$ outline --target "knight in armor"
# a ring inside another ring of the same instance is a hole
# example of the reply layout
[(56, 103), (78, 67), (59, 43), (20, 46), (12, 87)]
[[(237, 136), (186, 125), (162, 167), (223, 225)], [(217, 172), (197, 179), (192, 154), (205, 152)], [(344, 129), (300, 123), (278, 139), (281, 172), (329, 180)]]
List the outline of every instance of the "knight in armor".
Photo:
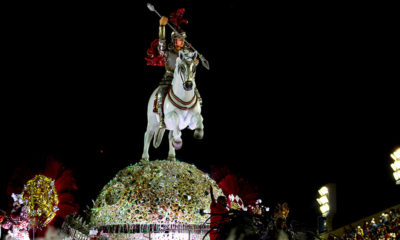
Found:
[[(163, 103), (166, 90), (171, 84), (173, 78), (175, 67), (175, 63), (180, 51), (192, 51), (189, 46), (185, 43), (186, 34), (179, 25), (181, 23), (187, 23), (187, 19), (183, 19), (183, 15), (185, 10), (182, 8), (177, 11), (178, 12), (170, 14), (170, 21), (177, 31), (171, 32), (171, 42), (168, 44), (166, 40), (166, 31), (165, 27), (169, 21), (168, 17), (162, 16), (159, 22), (159, 38), (152, 43), (152, 48), (157, 47), (158, 54), (154, 53), (155, 50), (149, 49), (147, 53), (149, 57), (145, 59), (148, 61), (148, 65), (165, 66), (165, 73), (161, 80), (159, 84), (159, 88), (156, 96), (157, 104), (156, 109), (159, 115), (160, 121), (160, 128), (166, 128), (164, 120), (163, 107)], [(201, 104), (202, 102), (197, 87), (195, 90)], [(196, 59), (194, 63), (198, 64), (199, 59)]]

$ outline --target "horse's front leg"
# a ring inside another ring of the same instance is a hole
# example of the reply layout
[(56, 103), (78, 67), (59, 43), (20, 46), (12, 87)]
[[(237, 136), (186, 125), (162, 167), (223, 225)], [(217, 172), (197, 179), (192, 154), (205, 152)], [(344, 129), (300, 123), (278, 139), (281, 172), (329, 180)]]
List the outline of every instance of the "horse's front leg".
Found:
[(172, 138), (170, 134), (170, 139), (172, 146), (176, 149), (174, 150), (179, 150), (182, 146), (182, 141), (181, 136), (182, 134), (179, 128), (179, 118), (178, 114), (174, 111), (170, 111), (165, 118), (165, 122), (169, 130), (172, 131)]
[(194, 134), (194, 138), (199, 139), (203, 139), (204, 133), (203, 117), (202, 116), (200, 113), (201, 112), (196, 111), (193, 115), (191, 121), (190, 126), (189, 124), (189, 129), (194, 130), (195, 130)]
[(169, 144), (169, 149), (168, 158), (166, 159), (171, 160), (176, 160), (175, 147), (174, 149), (173, 142), (173, 131), (169, 131), (169, 138), (168, 136)]

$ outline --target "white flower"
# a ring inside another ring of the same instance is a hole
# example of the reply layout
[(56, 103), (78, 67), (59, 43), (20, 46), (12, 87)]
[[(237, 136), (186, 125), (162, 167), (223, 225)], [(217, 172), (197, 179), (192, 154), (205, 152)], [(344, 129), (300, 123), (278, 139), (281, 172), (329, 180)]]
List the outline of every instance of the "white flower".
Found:
[(232, 201), (234, 200), (234, 196), (232, 194), (228, 194), (230, 195), (228, 196), (231, 202)]
[(57, 212), (59, 210), (58, 206), (54, 206), (53, 209), (54, 212)]

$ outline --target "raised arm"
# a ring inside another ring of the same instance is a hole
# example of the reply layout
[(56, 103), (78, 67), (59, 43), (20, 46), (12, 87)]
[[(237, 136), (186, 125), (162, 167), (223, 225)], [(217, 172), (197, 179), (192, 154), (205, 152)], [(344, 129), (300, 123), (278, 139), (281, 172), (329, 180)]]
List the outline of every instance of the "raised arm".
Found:
[(212, 204), (215, 204), (216, 203), (215, 198), (213, 193), (213, 189), (211, 185), (210, 186), (210, 192)]
[(168, 18), (163, 16), (162, 16), (160, 20), (159, 33), (159, 41), (158, 50), (162, 56), (165, 56), (167, 48), (166, 39), (165, 34), (166, 36), (165, 30), (165, 26), (168, 22)]

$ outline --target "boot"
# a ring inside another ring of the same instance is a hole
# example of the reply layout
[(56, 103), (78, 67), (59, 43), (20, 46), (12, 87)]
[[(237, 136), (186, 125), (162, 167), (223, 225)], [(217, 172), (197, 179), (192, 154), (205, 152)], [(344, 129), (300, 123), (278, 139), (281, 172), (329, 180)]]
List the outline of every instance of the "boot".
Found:
[(161, 129), (165, 129), (166, 127), (164, 120), (164, 118), (163, 113), (159, 113), (160, 120), (159, 127)]
[(158, 108), (158, 113), (160, 121), (159, 122), (159, 128), (161, 129), (165, 129), (166, 127), (164, 119), (163, 108), (163, 97), (164, 88), (160, 88), (160, 89), (157, 94), (158, 94), (157, 102)]

